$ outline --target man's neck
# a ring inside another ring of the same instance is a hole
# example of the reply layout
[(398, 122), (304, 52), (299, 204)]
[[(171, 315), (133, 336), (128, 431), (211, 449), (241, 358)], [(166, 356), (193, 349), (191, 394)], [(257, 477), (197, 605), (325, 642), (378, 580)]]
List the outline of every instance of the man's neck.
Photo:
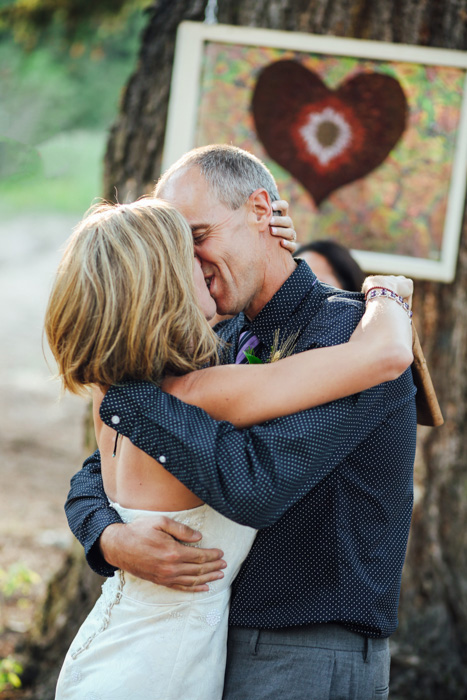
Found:
[(296, 262), (289, 253), (276, 259), (267, 266), (263, 284), (261, 288), (244, 311), (245, 315), (249, 320), (253, 320), (272, 298), (296, 269)]

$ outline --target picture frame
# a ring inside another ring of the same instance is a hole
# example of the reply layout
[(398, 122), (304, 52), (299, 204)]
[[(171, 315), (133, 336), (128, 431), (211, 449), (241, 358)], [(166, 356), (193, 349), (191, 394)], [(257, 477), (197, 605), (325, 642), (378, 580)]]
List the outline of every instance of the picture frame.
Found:
[[(164, 171), (189, 149), (211, 143), (231, 143), (255, 154), (273, 171), (282, 197), (288, 200), (300, 243), (319, 238), (331, 238), (349, 247), (361, 267), (368, 272), (402, 274), (416, 278), (449, 282), (454, 279), (464, 208), (467, 174), (467, 53), (458, 51), (236, 26), (183, 22), (178, 28), (163, 159)], [(299, 127), (294, 123), (287, 127), (287, 108), (301, 98), (305, 111), (318, 104), (307, 83), (318, 85), (324, 100), (319, 118), (315, 113)], [(324, 118), (323, 113), (335, 122), (325, 127), (340, 130), (340, 140), (321, 152), (313, 139)], [(345, 171), (335, 153), (352, 139), (354, 153), (348, 157), (346, 181), (341, 185), (335, 173)], [(343, 92), (354, 93), (348, 113), (339, 110), (344, 101)], [(298, 178), (291, 172), (309, 146), (308, 163), (301, 162)], [(389, 150), (384, 158), (376, 151), (386, 139)], [(401, 122), (400, 135), (389, 134), (398, 118)], [(304, 149), (297, 146), (297, 133), (307, 139)], [(401, 92), (405, 101), (405, 112), (402, 104), (395, 108)], [(281, 88), (274, 94), (275, 79)]]

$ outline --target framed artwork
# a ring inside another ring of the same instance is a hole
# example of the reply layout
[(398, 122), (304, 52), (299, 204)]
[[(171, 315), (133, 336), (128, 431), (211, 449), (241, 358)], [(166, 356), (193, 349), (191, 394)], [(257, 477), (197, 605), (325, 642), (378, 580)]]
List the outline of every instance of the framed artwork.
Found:
[(329, 237), (349, 247), (365, 271), (394, 273), (448, 282), (454, 277), (465, 200), (467, 165), (467, 54), (462, 52), (242, 27), (184, 22), (178, 31), (164, 154), (164, 169), (193, 147), (215, 143), (232, 144), (248, 150), (265, 162), (275, 176), (281, 196), (288, 200), (300, 243)]

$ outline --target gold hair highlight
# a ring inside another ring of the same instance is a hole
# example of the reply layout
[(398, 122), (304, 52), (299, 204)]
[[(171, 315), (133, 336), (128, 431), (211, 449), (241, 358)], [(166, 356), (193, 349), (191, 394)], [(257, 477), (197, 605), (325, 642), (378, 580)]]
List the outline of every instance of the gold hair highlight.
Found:
[(142, 199), (130, 204), (99, 204), (91, 209), (70, 238), (59, 266), (49, 299), (45, 320), (45, 330), (48, 342), (56, 360), (64, 388), (74, 393), (82, 393), (85, 385), (96, 384), (103, 386), (115, 384), (130, 378), (158, 383), (167, 375), (180, 375), (217, 361), (217, 337), (207, 322), (197, 302), (193, 279), (194, 252), (191, 231), (182, 215), (168, 204), (156, 199)]

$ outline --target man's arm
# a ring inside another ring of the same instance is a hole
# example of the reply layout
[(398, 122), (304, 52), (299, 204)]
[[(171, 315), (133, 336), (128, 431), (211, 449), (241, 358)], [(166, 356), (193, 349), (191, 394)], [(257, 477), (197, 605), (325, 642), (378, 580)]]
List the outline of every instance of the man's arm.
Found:
[[(255, 527), (265, 527), (274, 523), (300, 497), (303, 487), (311, 488), (333, 468), (335, 460), (343, 460), (342, 451), (336, 452), (342, 442), (347, 453), (382, 420), (384, 409), (384, 385), (355, 396), (246, 430), (237, 430), (229, 423), (215, 421), (199, 408), (185, 404), (148, 383), (130, 383), (109, 390), (101, 406), (102, 419), (115, 428), (112, 417), (120, 415), (119, 432), (128, 436), (133, 443), (164, 464), (171, 472), (204, 500), (231, 519)], [(84, 547), (89, 566), (102, 575), (112, 575), (116, 567), (111, 564), (113, 549), (118, 549), (118, 537), (114, 537), (121, 519), (109, 503), (103, 487), (99, 451), (95, 451), (73, 478), (65, 508), (71, 530)], [(141, 577), (155, 580), (159, 553), (145, 551), (150, 572), (140, 573)], [(222, 554), (199, 549), (206, 554), (206, 560), (198, 563), (205, 565), (220, 559)], [(176, 539), (194, 542), (193, 532), (187, 528), (185, 534)], [(191, 571), (196, 576), (211, 574), (213, 570)], [(142, 563), (144, 557), (141, 550), (137, 558)], [(169, 524), (164, 522), (161, 530), (167, 531)], [(122, 566), (122, 561), (115, 558), (115, 565)], [(103, 557), (101, 544), (105, 550), (107, 561)], [(183, 547), (179, 554), (185, 553), (189, 548)], [(162, 418), (159, 426), (157, 416)], [(105, 530), (105, 539), (100, 539)]]
[(112, 576), (116, 568), (107, 563), (102, 556), (99, 545), (99, 537), (107, 526), (122, 522), (120, 517), (110, 505), (104, 490), (101, 471), (100, 453), (97, 449), (84, 463), (82, 469), (72, 477), (68, 496), (65, 506), (65, 510), (70, 528), (75, 536), (84, 547), (87, 560), (91, 568), (101, 576)]
[(71, 479), (71, 487), (65, 507), (70, 529), (84, 547), (88, 563), (95, 572), (103, 576), (111, 576), (117, 568), (122, 568), (141, 578), (166, 586), (192, 592), (206, 591), (210, 582), (223, 577), (222, 569), (226, 566), (222, 550), (188, 547), (183, 543), (196, 544), (201, 540), (201, 534), (181, 523), (164, 516), (147, 517), (124, 525), (115, 509), (111, 507), (104, 490), (101, 471), (100, 455), (98, 450), (85, 461), (82, 469)]
[(165, 393), (149, 383), (129, 382), (125, 385), (110, 388), (101, 406), (101, 418), (111, 427), (116, 427), (138, 447), (157, 460), (192, 491), (218, 511), (236, 522), (258, 528), (270, 526), (307, 491), (319, 482), (384, 420), (387, 410), (385, 405), (386, 385), (380, 385), (360, 394), (244, 430), (238, 430), (231, 424), (214, 420), (200, 408), (188, 405)]

